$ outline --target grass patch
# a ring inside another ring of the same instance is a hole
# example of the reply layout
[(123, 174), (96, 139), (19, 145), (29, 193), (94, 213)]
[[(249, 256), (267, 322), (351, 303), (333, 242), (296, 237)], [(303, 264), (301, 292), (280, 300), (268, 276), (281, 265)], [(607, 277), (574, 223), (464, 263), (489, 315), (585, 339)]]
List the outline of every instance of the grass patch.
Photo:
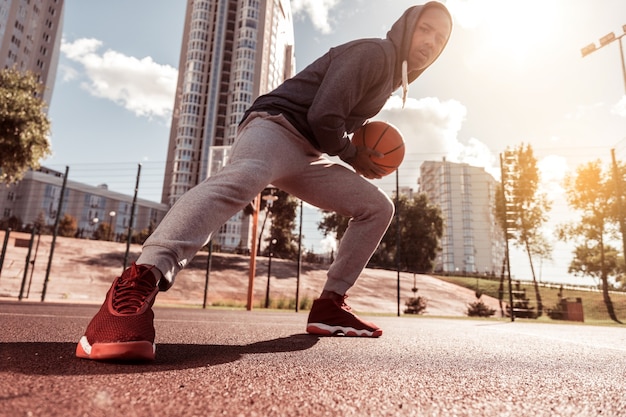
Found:
[[(585, 322), (590, 324), (619, 325), (611, 320), (608, 315), (601, 291), (593, 291), (570, 289), (563, 289), (563, 298), (580, 298), (582, 302)], [(436, 276), (440, 279), (475, 291), (479, 290), (486, 295), (498, 299), (499, 280), (470, 277)], [(610, 296), (617, 318), (626, 324), (626, 292), (611, 292)], [(540, 286), (539, 290), (544, 309), (554, 309), (558, 302), (559, 288)], [(535, 309), (537, 305), (534, 286), (528, 282), (521, 282), (521, 288), (526, 290), (526, 295), (531, 300), (531, 304)], [(508, 281), (504, 282), (504, 301), (508, 303), (509, 295)], [(538, 321), (555, 322), (544, 313)]]
[[(268, 309), (279, 310), (295, 310), (296, 302), (295, 297), (284, 297), (274, 298), (270, 297)], [(221, 308), (239, 308), (244, 309), (247, 307), (245, 303), (232, 300), (216, 300), (210, 304), (210, 307)], [(300, 298), (299, 306), (299, 310), (310, 310), (313, 300), (309, 297), (305, 296)], [(252, 307), (256, 309), (265, 309), (265, 299), (259, 299)]]

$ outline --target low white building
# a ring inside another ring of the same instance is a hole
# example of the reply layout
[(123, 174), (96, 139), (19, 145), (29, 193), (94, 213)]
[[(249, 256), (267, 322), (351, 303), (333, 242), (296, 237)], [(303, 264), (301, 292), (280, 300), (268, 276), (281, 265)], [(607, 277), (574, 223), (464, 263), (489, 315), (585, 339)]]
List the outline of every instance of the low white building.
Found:
[[(78, 237), (89, 237), (102, 222), (111, 226), (112, 236), (121, 235), (128, 231), (133, 203), (133, 196), (111, 191), (105, 185), (93, 186), (68, 180), (66, 186), (61, 207), (60, 218), (68, 214), (76, 219), (78, 228)], [(0, 186), (0, 219), (19, 218), (24, 227), (37, 221), (43, 219), (46, 226), (53, 226), (56, 219), (63, 182), (64, 173), (42, 167), (38, 171), (27, 171), (21, 181), (8, 185)], [(163, 218), (169, 209), (167, 205), (137, 198), (132, 230), (138, 231), (157, 225)]]

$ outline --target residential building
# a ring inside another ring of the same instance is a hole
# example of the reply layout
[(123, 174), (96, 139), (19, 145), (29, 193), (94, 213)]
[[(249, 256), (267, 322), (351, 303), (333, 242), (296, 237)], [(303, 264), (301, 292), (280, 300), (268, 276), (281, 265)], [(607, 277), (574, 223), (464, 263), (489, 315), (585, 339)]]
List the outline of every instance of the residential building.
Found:
[[(293, 26), (289, 0), (188, 0), (179, 66), (179, 73), (168, 149), (162, 197), (162, 202), (171, 206), (187, 191), (223, 166), (228, 157), (228, 152), (235, 139), (238, 125), (244, 113), (256, 97), (275, 88), (285, 79), (292, 76), (295, 70)], [(250, 249), (251, 218), (240, 213), (227, 222), (212, 239), (223, 250)]]
[[(130, 223), (134, 197), (108, 190), (107, 185), (93, 186), (67, 180), (60, 212), (61, 216), (70, 215), (76, 219), (78, 228), (77, 237), (89, 238), (101, 223), (108, 223), (113, 237), (126, 234)], [(20, 181), (0, 188), (0, 218), (7, 219), (14, 217), (20, 219), (23, 227), (43, 220), (46, 226), (53, 226), (56, 220), (64, 177), (64, 173), (42, 167), (36, 171), (28, 170)], [(135, 205), (135, 212), (132, 221), (134, 232), (154, 227), (162, 220), (168, 209), (167, 205), (137, 198)]]
[(505, 243), (503, 231), (497, 224), (495, 214), (495, 196), (498, 188), (496, 180), (482, 168), (474, 167), (464, 163), (452, 163), (445, 160), (439, 161), (426, 161), (420, 167), (419, 191), (425, 193), (431, 202), (440, 207), (444, 221), (444, 228), (440, 251), (435, 264), (435, 271), (449, 273), (462, 273), (499, 274), (505, 254)]
[(58, 64), (62, 34), (64, 0), (0, 0), (0, 69), (14, 68), (22, 72), (31, 71), (44, 86), (43, 99), (50, 106)]

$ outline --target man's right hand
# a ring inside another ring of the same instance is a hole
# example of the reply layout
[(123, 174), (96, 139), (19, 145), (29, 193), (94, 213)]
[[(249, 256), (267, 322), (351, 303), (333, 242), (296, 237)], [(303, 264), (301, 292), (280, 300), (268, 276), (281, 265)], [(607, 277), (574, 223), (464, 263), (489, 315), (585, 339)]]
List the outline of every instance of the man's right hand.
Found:
[(375, 159), (384, 157), (384, 155), (379, 152), (369, 148), (361, 146), (356, 146), (357, 152), (353, 160), (349, 162), (356, 171), (358, 173), (364, 177), (370, 179), (378, 179), (383, 177), (386, 173), (385, 169), (377, 165), (374, 161)]

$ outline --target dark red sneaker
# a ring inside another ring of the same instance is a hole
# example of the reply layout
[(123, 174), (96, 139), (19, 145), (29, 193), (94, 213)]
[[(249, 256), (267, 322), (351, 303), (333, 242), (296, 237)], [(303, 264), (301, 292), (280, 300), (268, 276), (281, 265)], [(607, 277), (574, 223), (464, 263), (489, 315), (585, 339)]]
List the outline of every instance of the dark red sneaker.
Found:
[(155, 331), (153, 323), (154, 315), (152, 308), (158, 289), (156, 277), (152, 271), (153, 266), (145, 265), (137, 265), (133, 263), (121, 276), (115, 279), (99, 312), (93, 317), (86, 330), (85, 335), (81, 337), (76, 349), (76, 357), (97, 360), (153, 360), (155, 356)]
[(308, 319), (306, 331), (311, 334), (327, 336), (380, 337), (383, 331), (374, 324), (363, 320), (351, 312), (351, 308), (345, 303), (345, 295), (342, 301), (336, 301), (332, 299), (318, 299), (314, 300)]

